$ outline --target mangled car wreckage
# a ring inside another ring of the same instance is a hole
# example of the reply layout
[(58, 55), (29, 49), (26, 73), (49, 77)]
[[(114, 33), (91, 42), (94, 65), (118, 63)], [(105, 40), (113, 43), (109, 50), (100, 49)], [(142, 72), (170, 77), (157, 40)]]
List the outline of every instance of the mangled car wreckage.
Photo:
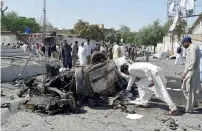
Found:
[[(45, 76), (26, 78), (21, 85), (24, 88), (18, 93), (18, 97), (23, 97), (29, 95), (30, 98), (23, 105), (27, 108), (31, 108), (34, 112), (43, 113), (47, 114), (52, 115), (63, 112), (64, 113), (81, 113), (81, 107), (84, 102), (88, 102), (90, 106), (106, 104), (109, 96), (115, 97), (114, 105), (119, 106), (120, 102), (124, 100), (121, 96), (115, 96), (127, 86), (127, 81), (123, 78), (120, 75), (118, 64), (119, 62), (123, 63), (122, 59), (117, 61), (112, 60), (108, 60), (104, 53), (99, 52), (95, 52), (92, 56), (91, 65), (86, 68), (78, 66), (73, 69), (59, 72), (59, 66), (46, 65), (47, 74)], [(136, 90), (132, 93), (137, 94)], [(134, 84), (134, 89), (137, 87)]]

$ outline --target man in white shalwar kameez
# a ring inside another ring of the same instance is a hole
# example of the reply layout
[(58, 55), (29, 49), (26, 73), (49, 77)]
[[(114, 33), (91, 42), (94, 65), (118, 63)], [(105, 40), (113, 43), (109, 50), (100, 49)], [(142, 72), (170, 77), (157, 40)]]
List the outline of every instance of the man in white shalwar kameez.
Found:
[(182, 46), (181, 46), (177, 48), (181, 48), (181, 52), (180, 53), (176, 53), (176, 56), (175, 65), (180, 65), (178, 64), (183, 65), (183, 53)]
[(166, 79), (163, 73), (161, 68), (155, 65), (149, 63), (143, 62), (137, 62), (139, 63), (134, 63), (131, 65), (123, 64), (121, 67), (121, 72), (125, 74), (130, 76), (130, 77), (126, 91), (128, 92), (130, 91), (133, 84), (136, 79), (140, 81), (136, 82), (137, 86), (138, 85), (139, 98), (133, 101), (130, 101), (130, 104), (131, 103), (142, 106), (147, 106), (149, 101), (154, 93), (156, 97), (168, 104), (170, 111), (166, 114), (171, 115), (172, 115), (176, 114), (177, 110), (177, 108), (173, 102), (166, 88)]
[(78, 55), (80, 66), (81, 66), (85, 67), (87, 62), (86, 46), (85, 48), (84, 43), (81, 43), (81, 46), (79, 46), (78, 51)]
[(117, 42), (113, 47), (112, 54), (113, 52), (113, 59), (116, 59), (121, 57), (121, 49), (119, 45), (118, 44)]
[(87, 39), (87, 41), (84, 45), (86, 50), (86, 55), (87, 59), (86, 57), (87, 61), (87, 64), (91, 65), (90, 64), (91, 59), (91, 55), (93, 47), (94, 46), (90, 43), (90, 39)]
[(184, 93), (185, 97), (187, 100), (186, 112), (190, 113), (194, 111), (194, 107), (198, 107), (199, 93), (202, 92), (202, 90), (200, 80), (200, 61), (201, 53), (199, 48), (198, 45), (194, 44), (193, 45), (190, 37), (184, 37), (182, 41), (182, 43), (183, 47), (187, 49), (186, 61), (185, 65), (185, 69), (183, 73), (181, 75), (183, 79), (182, 89)]
[(28, 48), (27, 44), (23, 44), (23, 51), (26, 52), (27, 52)]

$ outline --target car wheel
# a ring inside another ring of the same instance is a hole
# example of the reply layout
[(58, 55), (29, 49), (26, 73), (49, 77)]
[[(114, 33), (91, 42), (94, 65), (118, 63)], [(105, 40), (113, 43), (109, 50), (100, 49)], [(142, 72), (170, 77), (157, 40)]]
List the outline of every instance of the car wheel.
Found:
[(82, 67), (79, 67), (75, 68), (75, 74), (76, 88), (76, 92), (77, 94), (82, 96), (85, 95), (86, 89), (85, 91), (84, 84), (84, 75), (83, 68)]
[(106, 55), (102, 52), (98, 51), (96, 53), (95, 51), (92, 55), (91, 60), (91, 64), (95, 64), (106, 61), (107, 59)]

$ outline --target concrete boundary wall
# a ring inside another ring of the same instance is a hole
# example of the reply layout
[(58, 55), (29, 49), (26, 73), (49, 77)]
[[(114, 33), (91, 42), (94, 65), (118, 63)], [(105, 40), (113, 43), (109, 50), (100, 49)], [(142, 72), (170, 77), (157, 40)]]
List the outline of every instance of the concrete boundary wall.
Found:
[(17, 49), (1, 49), (1, 54), (8, 53), (20, 53), (24, 52), (23, 49), (19, 49), (21, 48)]
[(1, 53), (1, 56), (4, 57), (8, 57), (21, 56), (28, 56), (32, 53), (30, 52), (22, 52), (20, 53)]
[[(18, 79), (19, 75), (21, 72), (24, 66), (2, 66), (1, 69), (1, 83), (6, 82), (12, 81)], [(23, 75), (22, 73), (22, 78), (24, 78), (38, 75), (43, 74), (47, 73), (46, 72), (46, 69), (44, 64), (42, 65), (27, 65), (25, 69)]]

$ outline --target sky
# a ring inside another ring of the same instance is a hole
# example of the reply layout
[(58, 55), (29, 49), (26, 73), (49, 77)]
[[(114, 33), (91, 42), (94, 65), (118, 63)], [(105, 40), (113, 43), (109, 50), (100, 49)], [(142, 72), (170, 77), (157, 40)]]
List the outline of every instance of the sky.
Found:
[[(54, 26), (60, 29), (72, 29), (75, 23), (80, 19), (87, 21), (91, 24), (104, 24), (104, 28), (113, 28), (118, 29), (121, 25), (125, 25), (130, 27), (132, 31), (137, 31), (141, 28), (153, 22), (154, 20), (159, 19), (162, 24), (166, 22), (167, 6), (167, 0), (46, 0), (47, 20)], [(43, 0), (4, 0), (4, 4), (10, 8), (7, 10), (11, 11), (12, 10), (16, 12), (21, 16), (32, 17), (36, 18), (37, 21), (40, 21), (43, 16)], [(198, 4), (202, 5), (202, 0), (198, 0)], [(197, 6), (197, 11), (199, 8)]]

